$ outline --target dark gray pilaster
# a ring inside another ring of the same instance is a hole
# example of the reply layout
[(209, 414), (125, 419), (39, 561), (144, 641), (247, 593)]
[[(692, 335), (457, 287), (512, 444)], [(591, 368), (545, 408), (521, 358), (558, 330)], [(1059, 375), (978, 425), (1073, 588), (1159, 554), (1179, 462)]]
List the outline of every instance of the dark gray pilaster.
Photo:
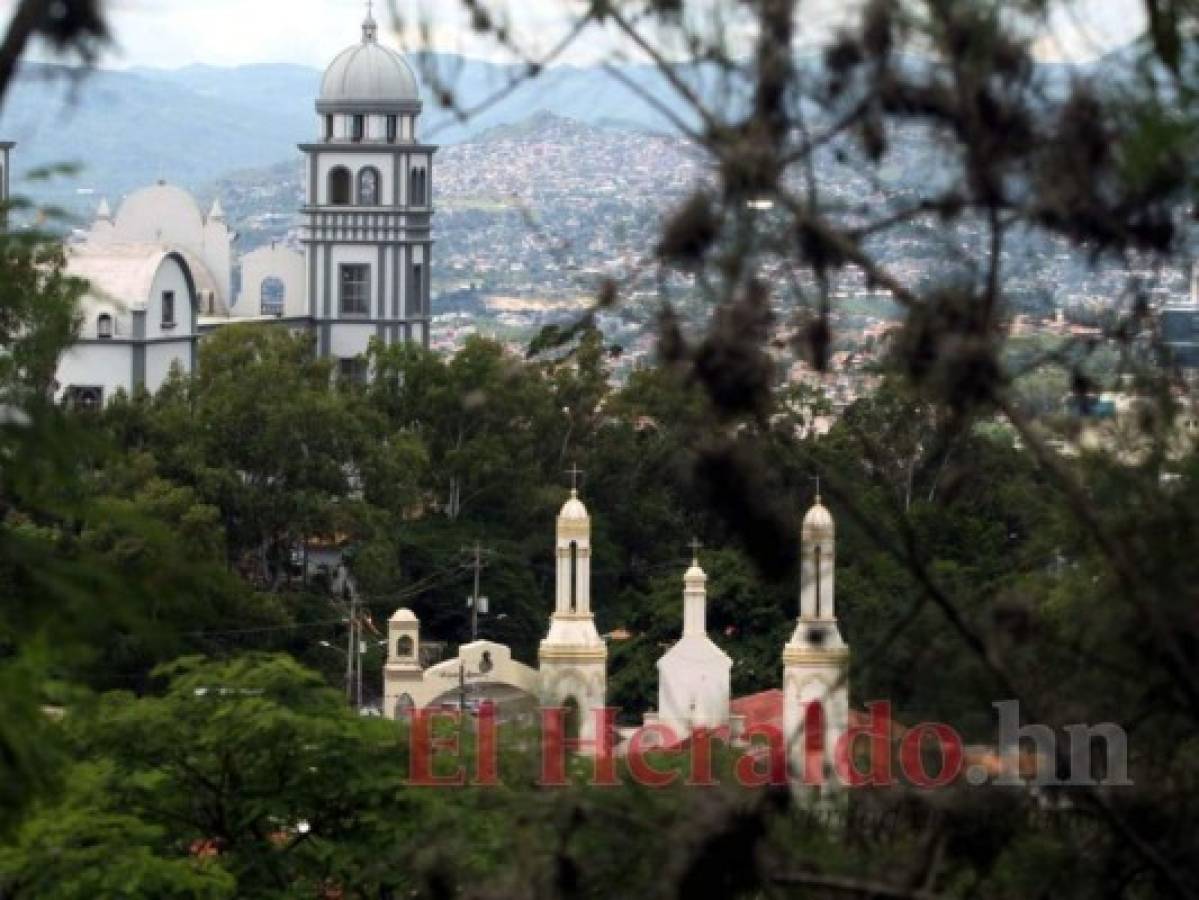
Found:
[(424, 245), (424, 277), (422, 283), (422, 292), (420, 316), (427, 317), (431, 315), (431, 293), (432, 271), (432, 258), (433, 244), (430, 242)]
[(332, 292), (333, 288), (332, 269), (332, 246), (327, 243), (324, 247), (324, 275), (323, 318), (328, 319), (332, 317)]
[(131, 387), (134, 391), (139, 388), (145, 386), (146, 376), (146, 345), (141, 343), (131, 344)]
[(309, 271), (309, 295), (308, 302), (309, 314), (314, 320), (317, 316), (317, 304), (318, 300), (317, 291), (317, 266), (319, 250), (319, 245), (313, 243), (308, 245), (307, 252)]
[(393, 248), (393, 271), (394, 275), (393, 290), (392, 317), (397, 319), (401, 317), (401, 301), (402, 297), (401, 290), (402, 283), (401, 276), (402, 269), (401, 266), (405, 251), (403, 246), (397, 246)]
[(386, 319), (386, 247), (381, 244), (378, 249), (378, 265), (377, 274), (378, 286), (377, 290), (378, 306), (378, 318), (382, 319)]

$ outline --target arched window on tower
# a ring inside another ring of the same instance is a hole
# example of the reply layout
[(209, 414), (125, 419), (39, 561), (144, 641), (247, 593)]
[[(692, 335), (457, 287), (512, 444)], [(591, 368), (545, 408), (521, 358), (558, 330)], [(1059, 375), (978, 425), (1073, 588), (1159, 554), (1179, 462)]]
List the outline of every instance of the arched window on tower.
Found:
[(570, 545), (570, 606), (571, 612), (577, 612), (578, 590), (578, 542), (572, 541)]
[(397, 640), (396, 649), (396, 653), (399, 658), (412, 658), (414, 650), (414, 642), (412, 637), (406, 635), (401, 637)]
[(110, 314), (104, 313), (99, 316), (97, 320), (97, 338), (104, 340), (112, 339), (114, 334), (113, 325), (113, 318)]
[(260, 288), (260, 306), (261, 314), (265, 316), (282, 316), (285, 310), (286, 294), (286, 286), (280, 278), (272, 276), (264, 279)]
[(358, 174), (358, 204), (362, 206), (376, 206), (379, 202), (379, 194), (380, 176), (378, 170), (372, 167), (365, 167)]
[(350, 205), (352, 201), (352, 179), (350, 171), (344, 167), (336, 167), (330, 171), (328, 178), (328, 202), (332, 205)]

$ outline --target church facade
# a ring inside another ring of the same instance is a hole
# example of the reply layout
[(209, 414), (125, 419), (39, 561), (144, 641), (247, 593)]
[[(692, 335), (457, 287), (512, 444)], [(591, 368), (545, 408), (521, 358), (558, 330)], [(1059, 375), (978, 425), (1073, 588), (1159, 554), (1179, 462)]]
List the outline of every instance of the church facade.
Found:
[[(130, 194), (115, 213), (103, 200), (87, 233), (67, 248), (68, 272), (90, 283), (80, 308), (81, 336), (61, 362), (57, 377), (59, 398), (88, 405), (106, 404), (118, 391), (157, 390), (174, 367), (186, 374), (195, 371), (198, 343), (206, 333), (237, 322), (260, 322), (314, 335), (319, 355), (336, 360), (339, 377), (369, 378), (365, 356), (371, 342), (430, 344), (434, 148), (418, 139), (422, 104), (416, 75), (402, 55), (380, 43), (377, 22), (368, 14), (359, 41), (342, 51), (327, 68), (319, 88), (313, 141), (301, 145), (308, 180), (298, 248), (276, 244), (235, 257), (236, 236), (218, 199), (206, 213), (186, 190), (162, 182)], [(7, 194), (10, 144), (0, 144), (0, 188)]]
[[(775, 721), (790, 770), (797, 785), (817, 767), (821, 794), (835, 794), (839, 785), (835, 753), (849, 726), (848, 668), (850, 651), (841, 635), (835, 608), (835, 525), (819, 494), (802, 523), (799, 611), (794, 632), (782, 650), (782, 689), (739, 700), (731, 699), (732, 660), (709, 636), (706, 623), (707, 579), (697, 555), (683, 577), (682, 636), (659, 659), (658, 710), (646, 714), (640, 746), (679, 746), (701, 729), (722, 736), (734, 745), (742, 745), (747, 706), (774, 707), (756, 721)], [(501, 720), (536, 714), (537, 708), (565, 708), (579, 740), (595, 747), (598, 714), (607, 706), (607, 648), (594, 623), (591, 586), (591, 517), (574, 489), (557, 517), (555, 541), (556, 572), (554, 605), (535, 669), (514, 660), (508, 647), (482, 640), (462, 646), (457, 657), (427, 668), (420, 664), (420, 623), (410, 609), (399, 609), (389, 623), (388, 656), (384, 671), (384, 716), (398, 720), (414, 709), (471, 708), (484, 701), (496, 704)], [(809, 735), (817, 729), (821, 736), (815, 753)]]

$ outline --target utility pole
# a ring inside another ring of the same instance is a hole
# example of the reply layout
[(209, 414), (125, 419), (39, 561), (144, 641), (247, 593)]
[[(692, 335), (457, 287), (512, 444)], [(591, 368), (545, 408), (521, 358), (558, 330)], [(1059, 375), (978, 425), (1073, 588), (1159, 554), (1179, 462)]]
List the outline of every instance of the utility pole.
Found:
[(473, 548), (463, 548), (462, 552), (472, 555), (474, 559), (467, 565), (473, 568), (474, 573), (473, 590), (472, 594), (468, 601), (471, 611), (471, 642), (478, 641), (479, 623), (478, 618), (482, 604), (486, 603), (486, 599), (480, 596), (481, 572), (485, 565), (483, 561), (484, 555), (492, 551), (482, 547), (480, 543), (476, 542)]
[(342, 572), (343, 583), (342, 584), (343, 600), (348, 601), (348, 634), (346, 684), (347, 703), (354, 704), (354, 677), (356, 650), (356, 605), (354, 593), (349, 585), (348, 574), (343, 565)]

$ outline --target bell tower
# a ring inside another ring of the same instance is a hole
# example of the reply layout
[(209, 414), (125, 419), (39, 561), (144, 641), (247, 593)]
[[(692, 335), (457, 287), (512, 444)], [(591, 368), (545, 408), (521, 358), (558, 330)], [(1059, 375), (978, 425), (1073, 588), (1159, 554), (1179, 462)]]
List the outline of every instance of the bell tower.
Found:
[(307, 159), (307, 191), (302, 239), (305, 247), (309, 314), (314, 323), (320, 355), (337, 359), (341, 377), (365, 378), (362, 358), (372, 339), (388, 345), (404, 342), (429, 343), (433, 155), (437, 148), (420, 142), (417, 129), (422, 107), (416, 76), (403, 56), (380, 43), (378, 23), (369, 11), (359, 41), (339, 54), (327, 69), (316, 105), (318, 140), (300, 146)]
[(540, 645), (539, 656), (542, 705), (548, 707), (572, 707), (578, 718), (578, 739), (585, 741), (595, 740), (595, 712), (605, 706), (607, 648), (596, 628), (591, 608), (591, 528), (590, 517), (575, 488), (557, 517), (556, 550), (556, 597), (548, 634)]
[[(803, 520), (801, 536), (800, 614), (795, 630), (783, 653), (784, 677), (784, 730), (792, 779), (803, 779), (815, 766), (819, 769), (823, 784), (822, 793), (829, 793), (839, 785), (834, 764), (837, 744), (848, 728), (848, 675), (849, 649), (840, 635), (835, 608), (835, 525), (829, 510), (824, 506), (818, 489), (815, 503)], [(812, 731), (821, 731), (822, 745), (819, 755), (806, 752), (812, 745)]]
[(384, 668), (384, 715), (389, 718), (399, 719), (415, 705), (415, 697), (421, 696), (420, 689), (424, 674), (420, 659), (420, 622), (410, 609), (403, 608), (396, 611), (388, 623), (387, 661)]

